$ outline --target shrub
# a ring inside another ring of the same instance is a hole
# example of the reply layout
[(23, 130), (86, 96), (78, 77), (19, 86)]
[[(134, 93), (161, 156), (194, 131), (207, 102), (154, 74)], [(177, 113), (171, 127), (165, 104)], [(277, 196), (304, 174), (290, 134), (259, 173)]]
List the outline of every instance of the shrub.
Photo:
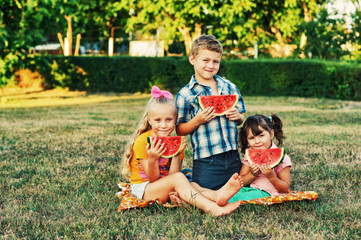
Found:
[[(152, 85), (157, 85), (174, 93), (178, 91), (189, 82), (191, 76), (194, 72), (193, 68), (186, 57), (167, 57), (161, 58), (117, 56), (112, 57), (104, 56), (67, 57), (57, 56), (39, 56), (34, 58), (38, 69), (45, 77), (45, 87), (50, 88), (58, 86), (94, 92), (126, 92), (130, 93), (141, 92), (149, 92)], [(229, 79), (237, 85), (243, 95), (288, 96), (313, 97), (351, 100), (361, 100), (361, 69), (360, 64), (335, 61), (305, 60), (295, 60), (266, 59), (262, 60), (226, 60), (222, 62), (219, 74)]]
[(227, 67), (227, 78), (231, 79), (240, 89), (243, 94), (250, 95), (279, 96), (290, 96), (313, 97), (352, 100), (361, 100), (360, 91), (361, 68), (359, 64), (331, 61), (301, 60), (278, 60), (273, 59), (269, 60), (232, 60), (226, 63)]

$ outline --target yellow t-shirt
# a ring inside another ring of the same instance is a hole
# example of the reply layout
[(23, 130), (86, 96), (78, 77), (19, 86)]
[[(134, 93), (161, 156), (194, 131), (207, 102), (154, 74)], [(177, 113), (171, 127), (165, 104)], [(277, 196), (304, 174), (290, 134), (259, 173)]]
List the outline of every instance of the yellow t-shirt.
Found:
[[(151, 137), (151, 132), (150, 130), (148, 131), (143, 133), (139, 136), (137, 138), (135, 141), (133, 148), (133, 156), (130, 163), (131, 170), (131, 174), (130, 178), (131, 184), (137, 184), (149, 181), (139, 162), (139, 159), (148, 159), (148, 157), (146, 149), (146, 145), (148, 144), (147, 137)], [(160, 158), (158, 161), (159, 169), (160, 173), (160, 177), (164, 177), (168, 175), (169, 168), (172, 160), (172, 158), (167, 159), (165, 158)], [(180, 155), (180, 159), (184, 159), (184, 150)]]

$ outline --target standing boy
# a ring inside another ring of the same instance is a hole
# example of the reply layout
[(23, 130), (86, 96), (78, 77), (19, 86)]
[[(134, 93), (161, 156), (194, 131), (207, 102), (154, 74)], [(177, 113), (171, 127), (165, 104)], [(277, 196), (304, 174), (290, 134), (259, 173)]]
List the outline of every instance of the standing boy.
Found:
[[(219, 68), (223, 49), (221, 44), (213, 35), (202, 35), (193, 42), (189, 59), (190, 63), (194, 66), (195, 73), (188, 84), (180, 90), (176, 97), (176, 103), (178, 111), (178, 115), (176, 131), (178, 135), (185, 135), (190, 134), (193, 151), (193, 181), (197, 183), (202, 187), (216, 190), (222, 187), (235, 172), (239, 173), (241, 168), (241, 162), (237, 148), (238, 142), (238, 136), (237, 125), (240, 125), (244, 120), (245, 107), (244, 102), (236, 85), (225, 79), (217, 75)], [(239, 100), (235, 108), (231, 109), (223, 116), (215, 116), (214, 109), (212, 108), (201, 109), (197, 100), (197, 96), (216, 95), (225, 95), (228, 94), (235, 94), (239, 95)]]

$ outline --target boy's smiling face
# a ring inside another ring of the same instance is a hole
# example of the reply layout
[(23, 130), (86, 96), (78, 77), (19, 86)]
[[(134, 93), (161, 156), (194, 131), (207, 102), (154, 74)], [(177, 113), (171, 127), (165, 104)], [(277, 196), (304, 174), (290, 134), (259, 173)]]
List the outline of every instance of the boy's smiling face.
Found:
[(213, 80), (213, 76), (216, 75), (219, 69), (221, 58), (221, 53), (219, 53), (215, 51), (211, 51), (207, 49), (201, 49), (203, 50), (199, 50), (197, 55), (196, 56), (190, 55), (189, 58), (190, 63), (194, 66), (195, 72), (195, 76), (196, 80), (200, 83), (204, 83), (210, 80)]

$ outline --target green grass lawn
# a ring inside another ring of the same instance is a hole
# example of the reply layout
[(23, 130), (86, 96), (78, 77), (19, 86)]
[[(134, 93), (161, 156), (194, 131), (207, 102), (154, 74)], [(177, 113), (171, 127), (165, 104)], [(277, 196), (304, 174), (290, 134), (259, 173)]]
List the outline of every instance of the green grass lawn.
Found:
[[(148, 97), (113, 98), (108, 102), (104, 96), (101, 101), (84, 104), (20, 108), (0, 108), (0, 238), (11, 239), (17, 238), (84, 239), (114, 238), (149, 239), (189, 238), (200, 239), (214, 238), (251, 239), (356, 239), (361, 237), (361, 103), (315, 99), (275, 97), (244, 97), (247, 109), (246, 117), (258, 113), (269, 115), (277, 112), (284, 121), (284, 128), (286, 136), (285, 147), (293, 162), (291, 173), (292, 180), (291, 189), (300, 191), (311, 190), (319, 192), (319, 198), (315, 201), (305, 201), (291, 202), (269, 206), (249, 205), (242, 206), (230, 215), (217, 218), (210, 216), (195, 208), (184, 208), (168, 209), (154, 205), (148, 208), (117, 212), (119, 201), (115, 195), (118, 190), (117, 182), (126, 180), (120, 175), (120, 165), (125, 146), (143, 112)], [(191, 167), (191, 147), (188, 143), (184, 167)]]

